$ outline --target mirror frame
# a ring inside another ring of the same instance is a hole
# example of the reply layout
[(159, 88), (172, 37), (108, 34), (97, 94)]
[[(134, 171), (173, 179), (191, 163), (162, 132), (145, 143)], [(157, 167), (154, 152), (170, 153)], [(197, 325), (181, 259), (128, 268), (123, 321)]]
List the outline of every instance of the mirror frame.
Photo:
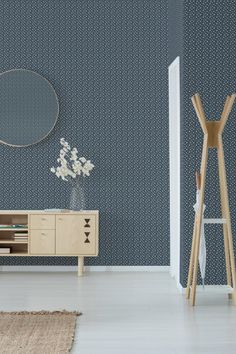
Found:
[(11, 69), (0, 73), (0, 78), (1, 80), (1, 76), (7, 73), (15, 71), (24, 71), (33, 73), (43, 79), (49, 85), (53, 92), (55, 97), (57, 106), (57, 110), (54, 123), (51, 128), (43, 137), (38, 140), (34, 142), (29, 144), (21, 145), (11, 144), (4, 141), (0, 139), (0, 145), (1, 143), (3, 144), (11, 147), (22, 148), (32, 146), (37, 144), (48, 137), (55, 127), (56, 124), (58, 120), (60, 108), (59, 110), (59, 100), (56, 92), (53, 86), (50, 81), (40, 74), (32, 70), (28, 69), (21, 68), (17, 68), (15, 69)]

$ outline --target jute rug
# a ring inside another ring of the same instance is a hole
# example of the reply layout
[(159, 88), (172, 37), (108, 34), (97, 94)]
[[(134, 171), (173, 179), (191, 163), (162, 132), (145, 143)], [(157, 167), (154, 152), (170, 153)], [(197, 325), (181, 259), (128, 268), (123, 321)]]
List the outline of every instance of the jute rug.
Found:
[(0, 312), (0, 354), (60, 354), (69, 353), (73, 343), (76, 323), (76, 319), (79, 314), (80, 313), (63, 311), (50, 312), (43, 311), (39, 312), (16, 312), (12, 313)]

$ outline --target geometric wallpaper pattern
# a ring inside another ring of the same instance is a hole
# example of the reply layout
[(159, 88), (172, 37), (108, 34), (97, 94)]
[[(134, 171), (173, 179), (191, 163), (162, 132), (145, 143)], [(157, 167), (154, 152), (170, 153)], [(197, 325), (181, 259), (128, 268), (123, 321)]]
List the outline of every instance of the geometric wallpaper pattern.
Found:
[[(235, 16), (236, 10), (236, 1), (226, 0), (211, 1), (196, 0), (184, 2), (184, 40), (183, 47), (184, 51), (183, 64), (183, 114), (182, 137), (183, 146), (182, 153), (182, 201), (181, 205), (182, 211), (182, 233), (184, 249), (181, 270), (181, 282), (185, 287), (187, 275), (194, 217), (193, 205), (195, 201), (195, 178), (194, 173), (196, 169), (200, 170), (200, 164), (203, 135), (190, 99), (194, 92), (199, 92), (202, 98), (206, 116), (210, 120), (219, 119), (227, 95), (236, 91), (236, 20)], [(226, 282), (222, 225), (207, 225), (205, 230), (207, 249), (206, 284), (222, 284)], [(236, 118), (236, 109), (234, 105), (223, 134), (231, 214), (234, 245), (236, 241)], [(216, 149), (210, 149), (209, 156), (207, 174), (205, 203), (206, 207), (205, 217), (220, 217), (220, 208), (218, 176), (218, 169)]]
[[(91, 159), (95, 165), (95, 169), (86, 183), (87, 208), (100, 210), (100, 244), (99, 257), (87, 259), (87, 264), (108, 265), (169, 265), (169, 201), (168, 178), (168, 94), (167, 65), (168, 61), (167, 44), (167, 2), (163, 0), (118, 1), (114, 0), (20, 0), (2, 0), (0, 4), (0, 40), (1, 44), (0, 59), (0, 72), (15, 68), (22, 68), (32, 70), (47, 78), (52, 84), (58, 96), (60, 107), (59, 119), (53, 132), (44, 140), (38, 144), (25, 148), (13, 148), (0, 144), (0, 209), (28, 209), (65, 208), (69, 206), (70, 186), (55, 177), (48, 169), (55, 164), (59, 149), (59, 138), (64, 137), (73, 146), (77, 146), (80, 155)], [(63, 265), (76, 264), (76, 258), (24, 257), (0, 257), (1, 264)]]

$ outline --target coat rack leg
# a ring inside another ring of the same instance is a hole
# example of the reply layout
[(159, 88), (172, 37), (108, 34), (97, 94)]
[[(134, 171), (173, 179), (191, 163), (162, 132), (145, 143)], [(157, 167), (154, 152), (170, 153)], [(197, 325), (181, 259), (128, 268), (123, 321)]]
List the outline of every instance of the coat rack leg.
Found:
[[(232, 286), (231, 272), (230, 265), (229, 243), (228, 237), (227, 224), (223, 224), (224, 245), (225, 253), (226, 272), (227, 280), (227, 285)], [(219, 174), (220, 190), (221, 202), (222, 218), (225, 219), (226, 219), (226, 211), (224, 193), (223, 181), (222, 170), (221, 162), (219, 152), (218, 155)], [(231, 298), (231, 294), (229, 294), (229, 298)]]
[(193, 265), (194, 261), (195, 247), (196, 234), (197, 222), (197, 217), (195, 216), (194, 226), (192, 240), (191, 253), (189, 266), (188, 277), (186, 292), (186, 298), (189, 299), (190, 297), (191, 288), (193, 272)]
[(193, 268), (192, 285), (190, 297), (191, 297), (191, 305), (193, 306), (195, 305), (196, 291), (197, 282), (198, 264), (198, 259), (200, 242), (201, 232), (202, 219), (202, 215), (199, 214), (197, 220), (196, 226), (196, 230), (194, 246), (193, 264)]
[(225, 164), (224, 155), (223, 144), (221, 136), (219, 136), (218, 141), (218, 154), (219, 166), (221, 177), (221, 186), (223, 195), (225, 210), (225, 215), (227, 223), (226, 222), (227, 229), (229, 253), (229, 257), (232, 276), (232, 281), (233, 291), (232, 296), (234, 305), (236, 305), (236, 284), (235, 263), (234, 254), (233, 243), (231, 225), (231, 220), (230, 216), (229, 203), (227, 185), (226, 175)]
[(208, 139), (206, 134), (204, 137), (203, 149), (201, 165), (201, 186), (199, 198), (199, 208), (197, 213), (196, 228), (195, 245), (194, 249), (193, 264), (193, 277), (192, 281), (191, 298), (191, 303), (193, 307), (195, 305), (196, 291), (197, 280), (198, 264), (198, 260), (200, 241), (201, 233), (202, 217), (203, 211), (204, 195), (205, 187), (206, 171), (207, 167), (208, 149)]
[[(225, 256), (226, 269), (227, 283), (228, 286), (232, 287), (232, 277), (230, 263), (230, 262), (229, 243), (227, 227), (228, 226), (224, 224), (223, 227), (224, 240)], [(231, 299), (232, 299), (232, 294), (230, 293), (228, 293), (228, 298)]]

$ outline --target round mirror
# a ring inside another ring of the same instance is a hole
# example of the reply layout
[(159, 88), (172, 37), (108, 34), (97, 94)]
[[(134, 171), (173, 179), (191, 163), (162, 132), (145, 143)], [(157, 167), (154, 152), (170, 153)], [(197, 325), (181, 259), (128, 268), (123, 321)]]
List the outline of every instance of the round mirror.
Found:
[(0, 74), (0, 141), (5, 144), (17, 147), (22, 147), (31, 145), (39, 142), (47, 136), (55, 126), (59, 112), (59, 105), (57, 96), (54, 89), (47, 79), (35, 72), (23, 69), (14, 69)]

